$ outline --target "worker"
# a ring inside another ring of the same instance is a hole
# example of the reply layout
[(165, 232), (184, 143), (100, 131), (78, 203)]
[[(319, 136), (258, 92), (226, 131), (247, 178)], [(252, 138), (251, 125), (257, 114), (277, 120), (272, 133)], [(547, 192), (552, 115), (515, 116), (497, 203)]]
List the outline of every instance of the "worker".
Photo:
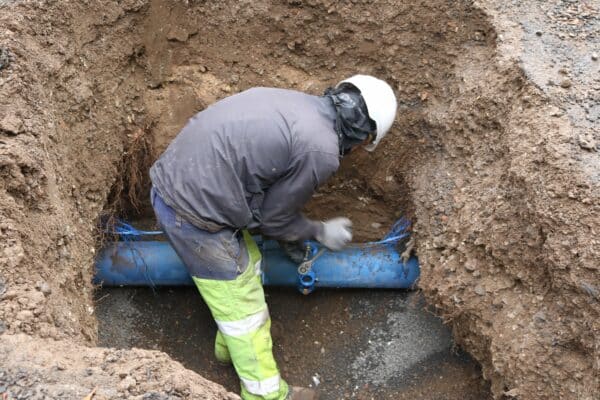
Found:
[(327, 90), (321, 97), (290, 90), (271, 88), (253, 88), (219, 101), (192, 117), (149, 171), (152, 182), (151, 199), (158, 221), (176, 252), (183, 261), (216, 322), (218, 329), (215, 342), (215, 356), (219, 362), (232, 363), (240, 379), (242, 399), (247, 400), (317, 399), (316, 391), (308, 388), (291, 387), (281, 378), (272, 352), (271, 323), (261, 281), (261, 255), (248, 230), (256, 230), (267, 236), (289, 243), (315, 240), (331, 250), (339, 250), (352, 240), (351, 221), (343, 216), (323, 222), (309, 219), (300, 212), (315, 190), (338, 169), (340, 158), (359, 145), (371, 152), (383, 138), (395, 119), (397, 104), (393, 91), (387, 83), (372, 76), (356, 75)]

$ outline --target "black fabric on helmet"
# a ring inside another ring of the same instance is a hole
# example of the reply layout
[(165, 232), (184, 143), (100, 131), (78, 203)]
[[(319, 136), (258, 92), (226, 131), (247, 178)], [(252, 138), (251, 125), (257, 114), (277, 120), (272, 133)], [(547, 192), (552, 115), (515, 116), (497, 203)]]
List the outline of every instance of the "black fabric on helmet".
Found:
[(371, 136), (371, 140), (374, 140), (376, 136), (376, 123), (369, 117), (367, 107), (361, 94), (359, 89), (351, 83), (345, 82), (334, 88), (329, 88), (325, 91), (324, 96), (330, 98), (336, 109), (336, 117), (335, 128), (339, 137), (340, 147), (340, 156), (349, 153), (352, 148), (361, 143)]

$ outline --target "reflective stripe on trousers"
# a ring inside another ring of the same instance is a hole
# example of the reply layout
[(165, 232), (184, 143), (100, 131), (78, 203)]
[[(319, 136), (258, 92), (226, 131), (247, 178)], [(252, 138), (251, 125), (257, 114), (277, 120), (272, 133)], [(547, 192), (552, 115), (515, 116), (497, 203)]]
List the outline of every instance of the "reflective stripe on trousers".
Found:
[(265, 379), (261, 381), (254, 381), (250, 380), (240, 377), (242, 383), (246, 390), (252, 394), (262, 396), (279, 391), (281, 379), (279, 373), (278, 375)]
[(268, 308), (265, 309), (240, 320), (234, 321), (225, 321), (215, 320), (221, 333), (230, 336), (239, 337), (254, 332), (265, 324), (269, 318)]
[(250, 257), (248, 266), (243, 273), (233, 280), (212, 280), (193, 277), (195, 283), (211, 311), (241, 382), (241, 397), (245, 400), (283, 400), (287, 396), (288, 386), (280, 377), (272, 352), (272, 341), (270, 333), (271, 323), (259, 273), (261, 255), (249, 232), (243, 231), (243, 238)]

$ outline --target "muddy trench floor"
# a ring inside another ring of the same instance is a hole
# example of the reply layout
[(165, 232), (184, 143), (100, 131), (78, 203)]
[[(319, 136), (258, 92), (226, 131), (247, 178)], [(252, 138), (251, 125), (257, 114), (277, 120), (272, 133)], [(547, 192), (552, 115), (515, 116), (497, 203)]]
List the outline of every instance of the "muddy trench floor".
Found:
[[(273, 323), (274, 352), (282, 373), (288, 382), (294, 385), (318, 387), (322, 399), (330, 400), (346, 398), (365, 399), (491, 399), (489, 387), (482, 377), (479, 365), (454, 345), (448, 328), (428, 311), (419, 292), (350, 290), (319, 290), (308, 296), (303, 296), (291, 288), (265, 288)], [(239, 382), (232, 367), (219, 364), (213, 356), (213, 343), (216, 327), (207, 308), (194, 288), (106, 288), (97, 291), (96, 298), (100, 345), (121, 348), (142, 348), (162, 350), (187, 367), (235, 392), (239, 392)]]

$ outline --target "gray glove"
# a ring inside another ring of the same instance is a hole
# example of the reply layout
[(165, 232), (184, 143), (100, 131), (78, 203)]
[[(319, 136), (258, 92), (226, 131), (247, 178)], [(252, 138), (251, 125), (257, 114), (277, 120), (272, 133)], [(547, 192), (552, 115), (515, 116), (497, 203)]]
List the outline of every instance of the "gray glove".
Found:
[(318, 241), (329, 249), (335, 251), (341, 250), (344, 246), (352, 240), (352, 231), (351, 233), (352, 222), (347, 218), (343, 217), (339, 217), (323, 222), (323, 231), (315, 238)]
[(283, 249), (286, 254), (294, 263), (299, 264), (304, 261), (306, 251), (302, 243), (303, 242), (293, 242), (278, 240), (279, 247)]

